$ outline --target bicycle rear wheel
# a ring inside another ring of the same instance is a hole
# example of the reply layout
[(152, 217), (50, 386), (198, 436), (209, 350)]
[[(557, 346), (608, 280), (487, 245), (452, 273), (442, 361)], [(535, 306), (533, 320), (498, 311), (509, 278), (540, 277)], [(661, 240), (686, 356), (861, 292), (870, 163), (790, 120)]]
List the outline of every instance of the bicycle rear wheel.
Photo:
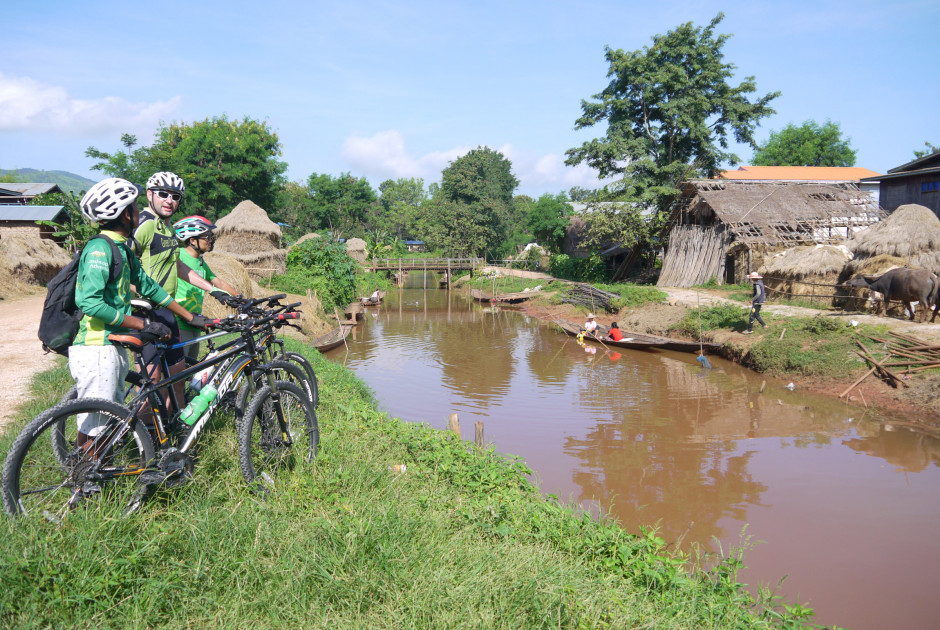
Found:
[(285, 351), (276, 358), (279, 360), (285, 360), (295, 364), (303, 369), (307, 378), (308, 386), (305, 388), (313, 404), (315, 410), (318, 406), (319, 401), (318, 392), (318, 382), (312, 366), (308, 360), (301, 354), (295, 352)]
[[(106, 423), (104, 431), (117, 430), (131, 413), (126, 407), (105, 399), (87, 398), (64, 402), (40, 414), (25, 427), (13, 443), (4, 463), (1, 482), (4, 508), (8, 514), (42, 515), (53, 520), (59, 520), (83, 500), (104, 491), (105, 487), (120, 479), (134, 479), (154, 456), (153, 444), (145, 427), (135, 419), (125, 434), (111, 451), (101, 454), (105, 464), (99, 468), (97, 459), (75, 444), (77, 429), (76, 415), (82, 413), (99, 413)], [(65, 455), (57, 454), (57, 449), (67, 449)]]
[[(250, 402), (239, 431), (239, 458), (244, 478), (249, 485), (260, 490), (274, 490), (281, 475), (302, 463), (309, 463), (316, 457), (319, 441), (319, 432), (315, 410), (303, 391), (294, 384), (283, 381), (276, 381), (274, 391), (267, 384), (257, 392)], [(287, 432), (283, 431), (279, 419), (280, 410)]]

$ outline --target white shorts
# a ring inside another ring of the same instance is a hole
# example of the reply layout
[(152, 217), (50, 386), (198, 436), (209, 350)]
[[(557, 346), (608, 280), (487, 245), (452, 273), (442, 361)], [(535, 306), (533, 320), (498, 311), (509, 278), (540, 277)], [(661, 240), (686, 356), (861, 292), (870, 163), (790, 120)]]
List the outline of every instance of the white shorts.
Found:
[[(69, 368), (72, 376), (76, 383), (78, 398), (103, 398), (123, 404), (125, 388), (124, 379), (130, 369), (127, 353), (123, 348), (113, 345), (91, 346), (80, 345), (69, 347)], [(96, 435), (105, 421), (97, 414), (78, 414), (77, 419), (78, 430), (87, 435)]]

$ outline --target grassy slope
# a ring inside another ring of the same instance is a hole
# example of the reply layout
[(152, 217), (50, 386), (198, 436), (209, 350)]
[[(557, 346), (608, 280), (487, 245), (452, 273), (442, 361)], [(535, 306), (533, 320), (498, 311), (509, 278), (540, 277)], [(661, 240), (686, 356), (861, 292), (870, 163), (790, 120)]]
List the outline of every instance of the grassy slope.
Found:
[[(736, 559), (725, 560), (712, 574), (688, 573), (654, 535), (631, 536), (614, 525), (597, 521), (542, 496), (525, 480), (523, 464), (470, 447), (442, 432), (393, 419), (376, 411), (371, 395), (346, 369), (307, 351), (320, 376), (321, 453), (309, 470), (292, 475), (290, 487), (273, 497), (252, 496), (243, 486), (234, 455), (236, 438), (223, 417), (204, 437), (195, 479), (187, 488), (162, 493), (131, 518), (121, 518), (101, 500), (76, 513), (61, 527), (39, 520), (0, 518), (0, 534), (5, 542), (0, 553), (0, 624), (6, 627), (270, 627), (357, 628), (446, 627), (515, 628), (594, 627), (719, 628), (788, 625), (775, 610), (758, 607), (735, 581)], [(35, 401), (21, 415), (28, 418), (53, 403), (69, 384), (67, 370), (61, 368), (40, 376), (34, 388)], [(19, 425), (14, 425), (0, 440), (0, 452), (5, 453)], [(407, 472), (393, 473), (390, 465), (407, 463)]]

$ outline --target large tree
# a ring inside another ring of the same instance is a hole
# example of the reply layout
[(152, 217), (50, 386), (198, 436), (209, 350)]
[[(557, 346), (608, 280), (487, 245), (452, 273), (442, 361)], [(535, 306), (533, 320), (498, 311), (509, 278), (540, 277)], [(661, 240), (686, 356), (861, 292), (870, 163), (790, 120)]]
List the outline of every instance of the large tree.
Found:
[(181, 176), (186, 184), (186, 195), (181, 209), (188, 214), (202, 214), (214, 219), (227, 213), (242, 200), (251, 200), (267, 210), (273, 208), (287, 163), (280, 162), (281, 149), (277, 135), (264, 123), (246, 117), (240, 121), (232, 121), (224, 116), (191, 123), (176, 123), (159, 127), (153, 146), (134, 148), (138, 140), (130, 134), (122, 135), (123, 150), (110, 154), (89, 146), (85, 155), (99, 161), (91, 169), (102, 171), (110, 176), (123, 177), (143, 186), (151, 174), (158, 171), (172, 171)]
[(464, 227), (469, 235), (474, 234), (472, 246), (469, 239), (465, 251), (481, 255), (488, 251), (493, 252), (499, 248), (507, 230), (502, 218), (513, 214), (513, 193), (519, 182), (511, 172), (511, 162), (499, 152), (486, 147), (478, 147), (452, 162), (442, 173), (440, 192), (441, 200), (459, 208), (458, 214), (465, 223)]
[(421, 205), (428, 199), (428, 195), (424, 188), (424, 180), (420, 178), (400, 178), (396, 180), (389, 179), (382, 182), (379, 186), (381, 204), (383, 211), (382, 219), (377, 227), (393, 235), (399, 240), (403, 240), (413, 235), (414, 227), (419, 215)]
[(606, 124), (605, 135), (568, 150), (566, 164), (572, 166), (585, 163), (597, 170), (602, 178), (617, 178), (602, 196), (632, 203), (639, 208), (652, 208), (652, 222), (662, 223), (679, 192), (679, 183), (690, 176), (709, 176), (720, 170), (722, 163), (736, 164), (741, 160), (729, 150), (731, 140), (754, 146), (754, 132), (761, 119), (776, 112), (768, 104), (780, 94), (775, 92), (750, 99), (756, 88), (755, 78), (746, 77), (736, 85), (730, 83), (736, 66), (724, 61), (723, 47), (730, 35), (715, 35), (715, 29), (725, 16), (720, 12), (705, 28), (686, 23), (663, 35), (654, 35), (652, 46), (629, 52), (605, 48), (610, 83), (590, 101), (582, 101), (582, 115), (575, 123), (576, 130)]
[(564, 193), (556, 195), (546, 193), (540, 197), (536, 203), (530, 208), (527, 218), (527, 225), (539, 243), (551, 252), (560, 252), (562, 243), (565, 236), (571, 212), (571, 207)]
[(335, 235), (344, 237), (363, 236), (370, 227), (367, 223), (373, 215), (373, 207), (377, 202), (376, 194), (366, 178), (353, 176), (347, 172), (335, 177), (325, 174), (314, 173), (309, 176), (307, 186), (312, 202), (310, 208), (313, 213), (313, 217), (305, 217), (305, 224), (315, 229), (326, 229), (333, 230)]
[(855, 165), (856, 153), (850, 146), (850, 139), (842, 137), (842, 132), (839, 125), (828, 120), (822, 126), (811, 119), (798, 126), (792, 123), (777, 133), (772, 131), (767, 142), (757, 148), (752, 161), (752, 165), (765, 166), (800, 166), (849, 167)]

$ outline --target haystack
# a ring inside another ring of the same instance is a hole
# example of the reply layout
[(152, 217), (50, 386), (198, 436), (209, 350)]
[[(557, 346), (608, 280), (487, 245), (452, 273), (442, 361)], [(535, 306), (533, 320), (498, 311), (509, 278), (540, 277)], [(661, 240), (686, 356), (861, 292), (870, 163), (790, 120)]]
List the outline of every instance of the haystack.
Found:
[(24, 233), (9, 233), (0, 240), (0, 266), (8, 270), (12, 276), (26, 283), (36, 285), (45, 285), (64, 267), (70, 262), (71, 258), (64, 250), (51, 240), (41, 239), (38, 234)]
[(286, 249), (280, 249), (281, 231), (277, 224), (270, 220), (264, 210), (248, 199), (237, 205), (228, 215), (217, 221), (217, 232), (216, 251), (232, 256), (246, 267), (249, 274), (255, 278), (265, 278), (286, 272)]
[(366, 243), (363, 239), (357, 238), (353, 238), (346, 241), (347, 252), (353, 259), (360, 263), (365, 262), (367, 258)]
[(292, 247), (298, 245), (303, 242), (310, 239), (315, 238), (321, 238), (321, 235), (314, 233), (307, 233), (302, 236), (296, 241)]
[[(899, 207), (884, 220), (858, 233), (845, 243), (854, 253), (858, 262), (881, 255), (886, 255), (903, 259), (907, 265), (913, 268), (924, 268), (936, 273), (940, 273), (940, 219), (927, 207), (915, 204), (907, 204)], [(853, 275), (859, 271), (852, 271)]]
[(762, 271), (765, 286), (771, 290), (771, 296), (776, 291), (783, 293), (784, 297), (791, 296), (811, 296), (830, 299), (838, 294), (835, 286), (814, 286), (818, 285), (835, 285), (839, 283), (839, 277), (847, 261), (852, 258), (852, 254), (846, 248), (832, 245), (794, 247), (768, 259)]

